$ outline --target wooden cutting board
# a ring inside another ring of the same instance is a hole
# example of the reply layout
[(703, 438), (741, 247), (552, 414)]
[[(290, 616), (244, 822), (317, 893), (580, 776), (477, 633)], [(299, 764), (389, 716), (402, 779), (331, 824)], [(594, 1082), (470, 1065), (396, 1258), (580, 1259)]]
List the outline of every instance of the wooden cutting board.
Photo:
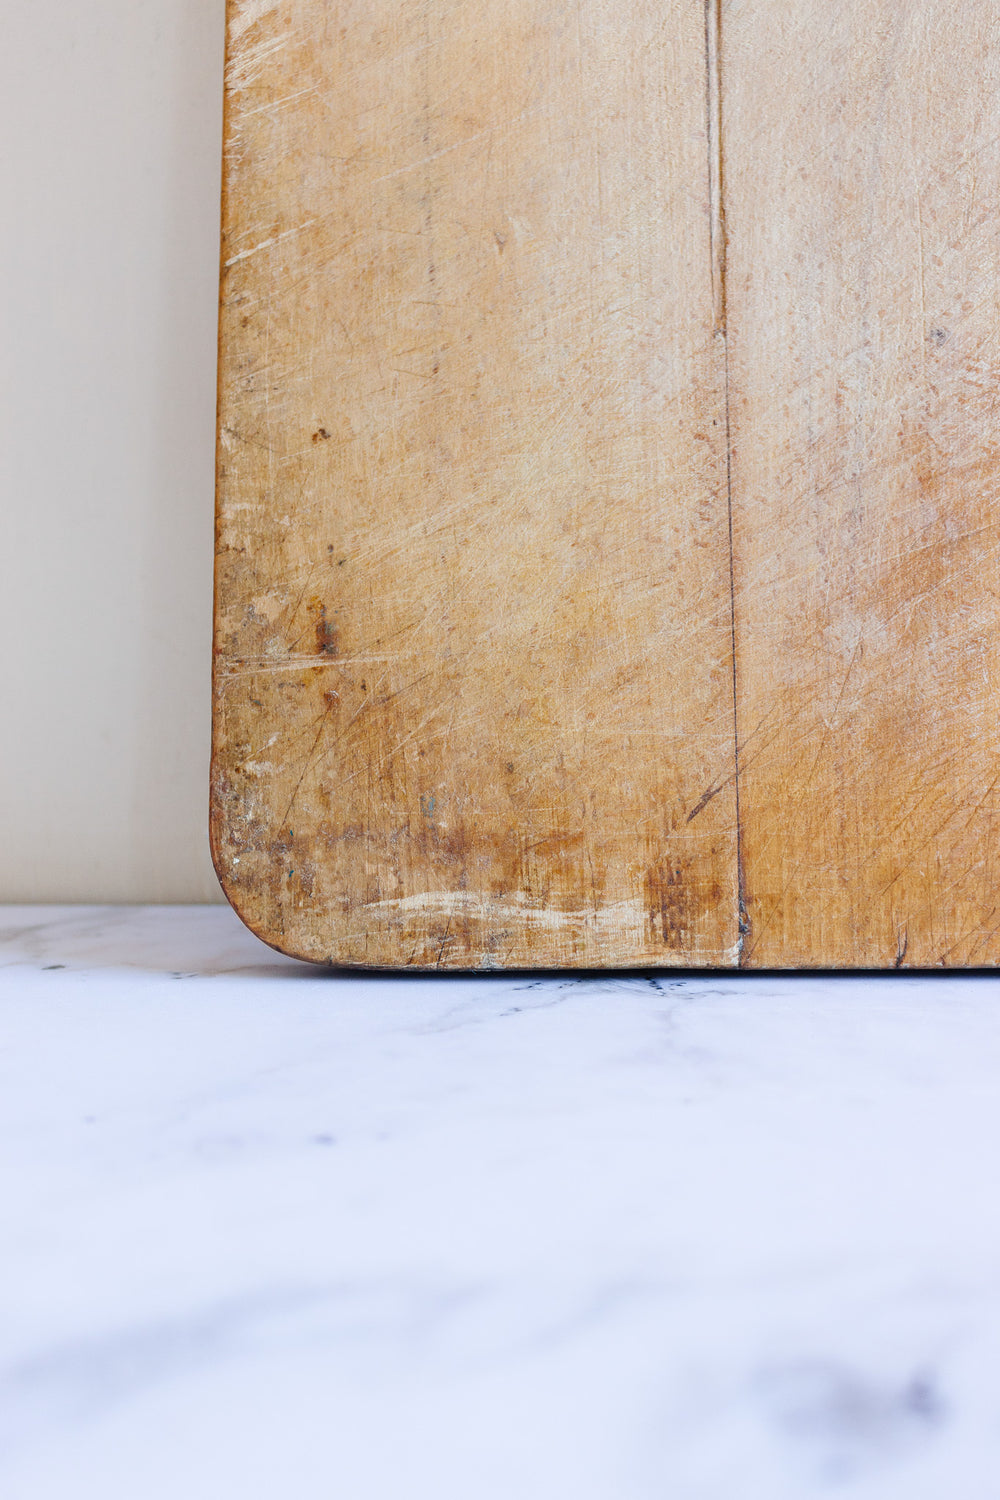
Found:
[(222, 885), (247, 924), (275, 947), (319, 962), (418, 967), (993, 965), (1000, 957), (994, 826), (1000, 798), (997, 597), (1000, 24), (991, 3), (893, 0), (601, 0), (229, 0), (221, 318), (213, 843)]

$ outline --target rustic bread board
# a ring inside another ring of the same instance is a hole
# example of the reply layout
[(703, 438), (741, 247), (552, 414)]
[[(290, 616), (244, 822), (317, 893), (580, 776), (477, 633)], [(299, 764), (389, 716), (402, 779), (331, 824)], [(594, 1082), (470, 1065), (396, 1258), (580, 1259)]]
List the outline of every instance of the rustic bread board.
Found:
[(416, 967), (992, 964), (999, 955), (991, 860), (997, 752), (995, 591), (984, 563), (994, 546), (997, 271), (992, 243), (1000, 123), (996, 23), (979, 0), (958, 28), (943, 1), (875, 5), (683, 0), (424, 0), (229, 0), (221, 319), (213, 846), (225, 892), (254, 931), (285, 951), (322, 962)]

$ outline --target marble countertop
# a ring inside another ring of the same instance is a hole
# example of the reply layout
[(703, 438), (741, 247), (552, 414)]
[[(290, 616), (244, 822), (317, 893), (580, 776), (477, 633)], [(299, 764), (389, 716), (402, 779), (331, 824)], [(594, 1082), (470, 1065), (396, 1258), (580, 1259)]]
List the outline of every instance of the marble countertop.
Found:
[(335, 977), (271, 953), (224, 908), (196, 908), (8, 908), (0, 913), (0, 1495), (15, 1500), (623, 1500), (994, 1499), (1000, 1494), (1000, 1209), (995, 1165), (1000, 1131), (1000, 981), (987, 977)]

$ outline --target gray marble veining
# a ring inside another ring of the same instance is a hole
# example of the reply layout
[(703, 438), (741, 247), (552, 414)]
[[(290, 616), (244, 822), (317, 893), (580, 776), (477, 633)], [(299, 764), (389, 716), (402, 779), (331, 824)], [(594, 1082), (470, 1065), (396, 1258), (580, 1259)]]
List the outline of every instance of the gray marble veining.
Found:
[(0, 1493), (8, 1500), (254, 1500), (266, 1497), (446, 1500), (802, 1500), (828, 1494), (859, 1500), (994, 1500), (1000, 1492), (1000, 1211), (993, 1164), (1000, 1127), (1000, 986), (985, 976), (862, 978), (727, 976), (599, 978), (330, 976), (272, 954), (222, 908), (0, 910)]

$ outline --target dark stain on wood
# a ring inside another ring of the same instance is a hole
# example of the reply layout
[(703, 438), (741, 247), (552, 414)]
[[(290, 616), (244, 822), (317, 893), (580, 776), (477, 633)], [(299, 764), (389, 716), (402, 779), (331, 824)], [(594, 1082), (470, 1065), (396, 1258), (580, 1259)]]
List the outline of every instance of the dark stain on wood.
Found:
[(318, 654), (334, 657), (339, 656), (339, 631), (337, 623), (329, 618), (324, 604), (320, 604), (316, 612), (315, 629), (316, 648)]
[(681, 861), (666, 859), (649, 864), (644, 874), (643, 889), (648, 918), (653, 937), (669, 949), (679, 950), (684, 946), (689, 920), (689, 894), (686, 874)]

